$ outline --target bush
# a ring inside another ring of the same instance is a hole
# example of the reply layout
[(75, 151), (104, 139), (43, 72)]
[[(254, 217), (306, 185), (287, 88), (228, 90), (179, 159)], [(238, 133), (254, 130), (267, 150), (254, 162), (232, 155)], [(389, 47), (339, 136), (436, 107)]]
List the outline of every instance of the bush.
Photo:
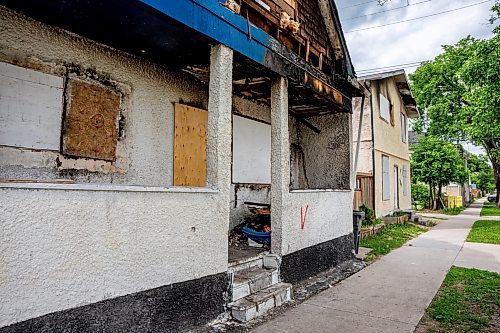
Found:
[(363, 211), (365, 213), (365, 217), (362, 223), (363, 226), (377, 224), (376, 222), (377, 220), (374, 213), (374, 210), (363, 204), (363, 205), (359, 207), (359, 210)]
[(425, 206), (426, 204), (429, 200), (429, 189), (427, 185), (422, 183), (418, 183), (416, 184), (412, 184), (411, 191), (412, 200), (416, 206), (417, 205)]

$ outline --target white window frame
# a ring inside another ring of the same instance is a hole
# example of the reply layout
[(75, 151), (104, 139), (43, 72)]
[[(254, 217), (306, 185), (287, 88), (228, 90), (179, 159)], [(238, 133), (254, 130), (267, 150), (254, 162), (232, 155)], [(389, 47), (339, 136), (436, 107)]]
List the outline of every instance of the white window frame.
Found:
[(383, 155), (382, 156), (382, 200), (384, 201), (388, 201), (391, 199), (390, 182), (389, 160), (389, 156)]

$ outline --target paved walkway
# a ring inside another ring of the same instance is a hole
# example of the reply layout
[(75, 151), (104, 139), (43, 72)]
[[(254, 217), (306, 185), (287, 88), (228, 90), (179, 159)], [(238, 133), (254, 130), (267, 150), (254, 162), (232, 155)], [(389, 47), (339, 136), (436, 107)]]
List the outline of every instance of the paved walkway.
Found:
[(410, 241), (402, 247), (392, 252), (366, 268), (331, 288), (315, 296), (271, 321), (267, 322), (251, 331), (255, 333), (336, 332), (348, 333), (353, 332), (363, 333), (368, 332), (413, 332), (424, 312), (438, 290), (447, 272), (459, 257), (457, 264), (463, 259), (459, 254), (472, 225), (478, 219), (483, 200), (479, 200), (461, 214), (442, 222), (431, 230)]

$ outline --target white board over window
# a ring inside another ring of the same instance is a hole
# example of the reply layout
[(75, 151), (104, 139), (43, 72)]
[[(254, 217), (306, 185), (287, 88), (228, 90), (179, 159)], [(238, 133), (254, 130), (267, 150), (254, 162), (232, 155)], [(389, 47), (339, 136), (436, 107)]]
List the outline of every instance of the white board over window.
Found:
[(0, 62), (0, 145), (50, 150), (59, 150), (60, 144), (63, 104), (63, 78), (8, 64)]
[(233, 183), (246, 183), (267, 184), (271, 184), (271, 125), (238, 116), (233, 116), (233, 152), (232, 173)]
[(389, 101), (384, 95), (380, 94), (380, 116), (388, 122), (390, 121), (390, 103)]
[(382, 156), (382, 199), (385, 200), (390, 200), (390, 183), (389, 164), (389, 157), (387, 156)]

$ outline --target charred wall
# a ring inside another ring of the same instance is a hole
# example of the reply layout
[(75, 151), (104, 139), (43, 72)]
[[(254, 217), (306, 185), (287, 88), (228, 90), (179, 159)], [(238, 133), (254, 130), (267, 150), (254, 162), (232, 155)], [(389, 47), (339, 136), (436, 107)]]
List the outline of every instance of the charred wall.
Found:
[(317, 133), (305, 125), (299, 122), (295, 121), (296, 133), (296, 137), (293, 137), (294, 133), (290, 130), (291, 136), (291, 189), (329, 189), (348, 190), (350, 187), (349, 183), (350, 179), (350, 149), (349, 114), (345, 113), (338, 113), (307, 118), (307, 121), (312, 125), (318, 129), (321, 133)]

